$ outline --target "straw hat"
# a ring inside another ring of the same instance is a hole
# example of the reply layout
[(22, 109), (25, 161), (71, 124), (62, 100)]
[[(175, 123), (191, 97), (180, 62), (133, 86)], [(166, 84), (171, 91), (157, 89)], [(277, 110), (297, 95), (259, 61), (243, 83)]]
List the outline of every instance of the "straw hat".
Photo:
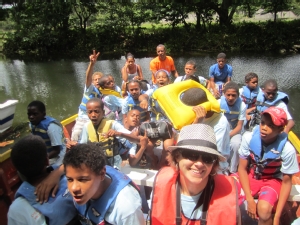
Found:
[(186, 149), (204, 152), (207, 153), (217, 155), (220, 161), (226, 161), (226, 158), (219, 153), (217, 149), (216, 140), (215, 134), (213, 129), (211, 126), (204, 124), (193, 124), (184, 127), (181, 129), (177, 143), (177, 145), (168, 147), (168, 151), (172, 151), (178, 148), (182, 149)]

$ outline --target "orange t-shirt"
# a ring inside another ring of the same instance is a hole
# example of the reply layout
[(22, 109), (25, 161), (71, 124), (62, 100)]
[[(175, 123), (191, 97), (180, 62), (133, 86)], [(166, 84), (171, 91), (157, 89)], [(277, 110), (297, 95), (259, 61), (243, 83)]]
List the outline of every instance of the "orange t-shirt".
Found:
[[(160, 60), (158, 56), (157, 57), (151, 60), (150, 65), (150, 69), (153, 73), (154, 70), (155, 72), (160, 69), (164, 69), (171, 73), (171, 71), (175, 71), (176, 70), (175, 67), (174, 62), (172, 58), (173, 57), (167, 56), (166, 55), (166, 59), (162, 61), (163, 60)], [(152, 75), (152, 82), (155, 83), (156, 83), (156, 80), (153, 74)]]

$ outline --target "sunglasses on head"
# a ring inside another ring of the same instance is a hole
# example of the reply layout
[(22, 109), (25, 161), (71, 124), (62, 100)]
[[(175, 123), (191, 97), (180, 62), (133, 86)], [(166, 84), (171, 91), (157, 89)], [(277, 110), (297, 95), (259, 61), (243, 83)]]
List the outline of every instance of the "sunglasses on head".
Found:
[(207, 153), (205, 153), (197, 151), (185, 150), (180, 150), (182, 157), (191, 161), (197, 161), (200, 157), (201, 159), (201, 161), (206, 164), (213, 164), (217, 159), (217, 157), (211, 154)]

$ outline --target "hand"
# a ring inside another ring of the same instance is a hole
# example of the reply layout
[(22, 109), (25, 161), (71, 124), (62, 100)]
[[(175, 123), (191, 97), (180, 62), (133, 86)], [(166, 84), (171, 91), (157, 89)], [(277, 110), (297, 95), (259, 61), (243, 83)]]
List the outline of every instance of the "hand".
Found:
[(250, 217), (253, 219), (257, 219), (256, 210), (257, 205), (253, 198), (251, 200), (247, 200), (247, 213), (249, 216)]
[(148, 140), (146, 129), (145, 132), (144, 136), (139, 136), (140, 140), (140, 144), (141, 148), (146, 149), (146, 148), (148, 144), (149, 138)]
[(140, 101), (140, 105), (139, 106), (143, 109), (148, 109), (148, 100), (146, 99), (142, 99), (144, 100)]
[(132, 79), (135, 80), (140, 80), (139, 76), (136, 76)]
[(97, 59), (100, 54), (100, 52), (97, 53), (97, 55), (95, 50), (93, 50), (93, 54), (89, 56), (90, 61), (93, 65), (97, 60)]
[(205, 108), (202, 106), (195, 106), (192, 108), (196, 115), (196, 119), (195, 117), (193, 124), (197, 123), (201, 123), (205, 117), (207, 113), (206, 112)]
[(40, 203), (41, 204), (46, 203), (48, 199), (51, 191), (51, 195), (54, 198), (58, 190), (59, 186), (60, 177), (62, 176), (60, 169), (58, 169), (53, 171), (35, 188), (36, 201)]
[(136, 136), (138, 136), (139, 132), (139, 127), (137, 127), (133, 129), (131, 133), (132, 134)]
[(115, 130), (111, 129), (105, 134), (106, 137), (110, 137), (121, 136), (121, 133)]
[(68, 139), (66, 144), (67, 150), (68, 151), (72, 149), (72, 147), (76, 146), (78, 143), (77, 141), (73, 141)]
[(215, 99), (216, 98), (220, 98), (220, 95), (219, 90), (218, 90), (214, 88), (213, 90), (214, 94)]

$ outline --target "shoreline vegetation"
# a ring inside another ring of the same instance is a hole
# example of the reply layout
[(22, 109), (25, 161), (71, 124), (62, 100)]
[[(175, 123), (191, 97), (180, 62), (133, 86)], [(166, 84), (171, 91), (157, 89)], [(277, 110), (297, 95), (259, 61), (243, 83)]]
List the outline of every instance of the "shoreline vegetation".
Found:
[(109, 58), (119, 58), (128, 52), (143, 56), (155, 56), (154, 49), (159, 43), (164, 44), (172, 55), (194, 52), (264, 52), (297, 53), (300, 49), (300, 7), (297, 2), (276, 0), (268, 2), (264, 1), (253, 3), (233, 3), (227, 0), (192, 3), (118, 3), (73, 1), (44, 1), (40, 2), (32, 1), (24, 2), (20, 0), (9, 7), (0, 9), (0, 50), (6, 57), (22, 59), (27, 58), (42, 60), (79, 59), (86, 57), (87, 49), (96, 49), (101, 52), (102, 56)]

